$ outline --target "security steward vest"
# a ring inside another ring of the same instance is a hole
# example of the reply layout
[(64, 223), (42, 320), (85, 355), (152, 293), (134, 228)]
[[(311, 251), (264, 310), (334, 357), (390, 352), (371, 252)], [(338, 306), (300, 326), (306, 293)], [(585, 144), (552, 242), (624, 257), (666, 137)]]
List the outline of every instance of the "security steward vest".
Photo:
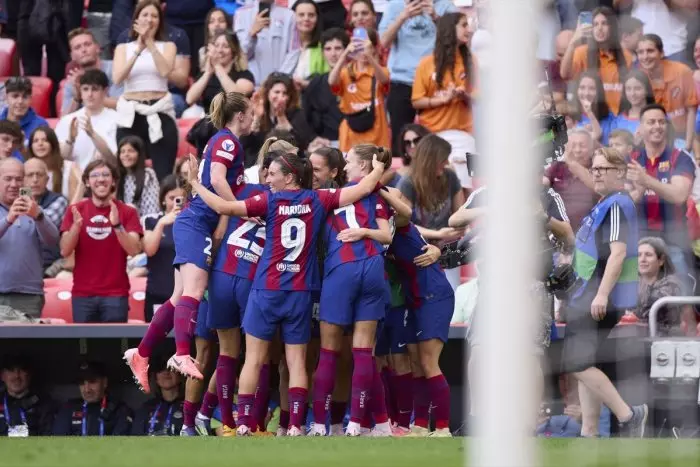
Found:
[[(596, 243), (597, 232), (613, 204), (618, 204), (627, 223), (626, 254), (620, 275), (608, 299), (608, 303), (611, 308), (621, 310), (633, 308), (637, 305), (638, 295), (638, 228), (635, 204), (628, 194), (622, 192), (618, 192), (610, 195), (600, 201), (583, 221), (576, 237), (574, 263), (574, 267), (579, 285), (571, 299), (570, 305), (588, 308), (591, 303), (583, 303), (585, 297), (595, 297), (595, 292), (584, 293), (589, 283), (593, 279), (600, 260), (599, 247)], [(599, 271), (600, 276), (595, 279), (599, 282), (602, 278), (603, 271)]]

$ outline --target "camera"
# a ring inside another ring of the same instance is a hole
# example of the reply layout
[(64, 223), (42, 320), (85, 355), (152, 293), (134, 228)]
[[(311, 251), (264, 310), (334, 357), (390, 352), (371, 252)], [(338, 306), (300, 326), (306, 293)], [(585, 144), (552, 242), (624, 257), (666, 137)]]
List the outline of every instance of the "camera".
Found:
[(475, 260), (475, 242), (476, 234), (474, 230), (472, 230), (465, 235), (462, 239), (445, 245), (441, 249), (441, 255), (439, 259), (439, 263), (443, 269), (453, 269), (470, 263)]

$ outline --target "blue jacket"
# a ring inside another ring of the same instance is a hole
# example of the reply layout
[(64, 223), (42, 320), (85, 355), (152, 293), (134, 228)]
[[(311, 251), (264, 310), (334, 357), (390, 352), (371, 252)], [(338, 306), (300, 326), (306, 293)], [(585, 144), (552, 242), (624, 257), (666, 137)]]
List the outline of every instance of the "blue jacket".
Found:
[[(28, 146), (30, 135), (35, 129), (41, 126), (48, 126), (47, 120), (37, 115), (33, 108), (30, 107), (27, 113), (22, 118), (19, 123), (25, 137), (24, 146)], [(0, 120), (7, 120), (8, 109), (6, 106), (0, 113)]]

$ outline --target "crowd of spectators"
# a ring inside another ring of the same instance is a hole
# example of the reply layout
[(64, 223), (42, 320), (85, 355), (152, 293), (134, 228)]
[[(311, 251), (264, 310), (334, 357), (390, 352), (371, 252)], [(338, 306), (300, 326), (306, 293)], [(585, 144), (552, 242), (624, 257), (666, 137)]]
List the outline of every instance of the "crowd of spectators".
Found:
[[(45, 277), (72, 280), (72, 322), (127, 322), (130, 276), (147, 276), (145, 319), (172, 293), (172, 224), (184, 198), (182, 170), (189, 169), (177, 159), (182, 119), (190, 120), (188, 140), (200, 153), (213, 130), (206, 118), (212, 98), (220, 91), (244, 93), (254, 101), (254, 132), (242, 139), (248, 168), (255, 166), (260, 150), (271, 135), (310, 155), (324, 155), (331, 147), (346, 152), (361, 141), (394, 149), (395, 169), (385, 181), (397, 186), (413, 205), (415, 222), (429, 243), (443, 244), (461, 237), (465, 231), (449, 227), (448, 218), (463, 205), (475, 185), (467, 169), (466, 153), (478, 153), (479, 139), (479, 78), (497, 58), (489, 55), (490, 27), (486, 0), (254, 0), (234, 2), (207, 0), (0, 0), (0, 37), (17, 41), (13, 76), (4, 76), (0, 101), (0, 303), (0, 317), (42, 318)], [(574, 232), (597, 201), (589, 168), (595, 149), (606, 146), (616, 148), (628, 161), (628, 186), (640, 214), (640, 306), (625, 319), (645, 321), (652, 302), (661, 296), (694, 294), (696, 266), (700, 253), (700, 174), (696, 158), (700, 153), (698, 97), (700, 86), (700, 4), (691, 0), (548, 0), (541, 10), (535, 47), (519, 46), (551, 76), (551, 90), (545, 81), (532, 91), (533, 115), (552, 105), (565, 116), (570, 136), (563, 159), (546, 168), (542, 182), (561, 194)], [(696, 333), (695, 309), (686, 305), (663, 311), (664, 332)], [(31, 106), (35, 77), (45, 74), (54, 83), (48, 114), (41, 115)], [(455, 289), (465, 280), (457, 269), (447, 273)], [(22, 364), (3, 369), (4, 384), (14, 370), (21, 372)], [(40, 10), (54, 11), (50, 21)], [(93, 369), (92, 381), (103, 377)], [(565, 305), (558, 319), (565, 321)]]

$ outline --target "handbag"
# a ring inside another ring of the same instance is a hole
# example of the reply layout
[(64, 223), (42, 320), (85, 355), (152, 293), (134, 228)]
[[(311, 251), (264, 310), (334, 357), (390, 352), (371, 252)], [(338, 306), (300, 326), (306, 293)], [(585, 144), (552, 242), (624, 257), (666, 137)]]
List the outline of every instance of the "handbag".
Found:
[(371, 93), (371, 105), (357, 112), (349, 114), (344, 114), (344, 117), (351, 130), (357, 133), (364, 133), (373, 128), (375, 121), (375, 111), (376, 79), (373, 75), (371, 83), (372, 88)]

